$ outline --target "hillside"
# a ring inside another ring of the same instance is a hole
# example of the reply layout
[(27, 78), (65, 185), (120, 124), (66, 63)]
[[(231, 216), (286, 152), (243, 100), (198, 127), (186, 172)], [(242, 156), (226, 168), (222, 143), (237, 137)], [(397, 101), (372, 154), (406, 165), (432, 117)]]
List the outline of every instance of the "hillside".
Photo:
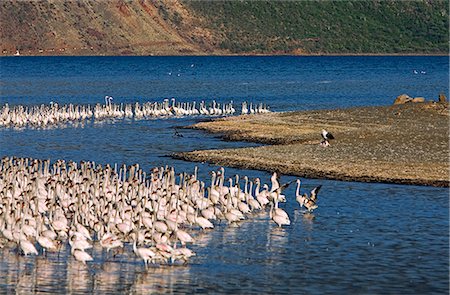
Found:
[(449, 1), (254, 1), (212, 1), (208, 2), (186, 1), (186, 6), (203, 18), (199, 25), (208, 28), (212, 33), (212, 38), (219, 48), (236, 53), (248, 52), (259, 53), (267, 52), (296, 53), (448, 53), (448, 32)]
[(71, 1), (57, 0), (24, 1), (18, 0), (3, 0), (0, 4), (1, 12), (0, 16), (1, 28), (0, 32), (1, 48), (4, 55), (14, 54), (17, 48), (24, 55), (57, 55), (61, 54), (80, 55), (152, 55), (219, 54), (361, 54), (365, 53), (414, 54), (448, 54), (449, 34), (448, 25), (449, 1), (255, 1), (185, 1), (163, 0), (117, 0), (105, 1), (83, 0)]
[(195, 54), (199, 52), (196, 46), (186, 41), (178, 35), (177, 31), (169, 25), (160, 15), (157, 8), (149, 1), (125, 1), (121, 0), (109, 1), (78, 0), (74, 1), (58, 0), (27, 1), (13, 0), (1, 0), (1, 28), (0, 35), (2, 51), (8, 53), (15, 52), (16, 48), (23, 54), (37, 55), (41, 54), (50, 55), (64, 54), (83, 55), (106, 55), (189, 54)]

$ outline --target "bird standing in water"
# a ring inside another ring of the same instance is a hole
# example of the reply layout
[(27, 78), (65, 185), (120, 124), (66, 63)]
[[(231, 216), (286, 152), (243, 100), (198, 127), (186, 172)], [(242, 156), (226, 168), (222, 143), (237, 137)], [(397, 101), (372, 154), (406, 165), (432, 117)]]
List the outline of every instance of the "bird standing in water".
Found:
[(298, 203), (299, 201), (300, 206), (305, 206), (308, 211), (311, 212), (315, 209), (318, 208), (317, 201), (317, 196), (319, 191), (322, 186), (323, 185), (320, 185), (316, 187), (310, 192), (310, 196), (308, 197), (309, 196), (305, 193), (302, 197), (297, 199)]

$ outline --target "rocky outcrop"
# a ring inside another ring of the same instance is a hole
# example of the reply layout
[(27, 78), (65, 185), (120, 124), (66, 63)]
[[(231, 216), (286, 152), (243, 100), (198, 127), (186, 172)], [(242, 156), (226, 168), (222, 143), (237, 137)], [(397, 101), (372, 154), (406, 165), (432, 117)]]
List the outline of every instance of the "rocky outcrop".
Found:
[(407, 94), (403, 94), (401, 95), (400, 95), (395, 99), (393, 104), (395, 105), (408, 103), (412, 102), (413, 103), (422, 103), (426, 101), (424, 97), (418, 97), (412, 98), (408, 95)]
[(401, 94), (403, 95), (399, 95), (395, 100), (393, 104), (395, 105), (399, 104), (403, 104), (411, 101), (412, 99), (411, 97), (406, 94)]
[(416, 97), (412, 99), (411, 102), (416, 103), (421, 103), (425, 102), (425, 98), (423, 97)]

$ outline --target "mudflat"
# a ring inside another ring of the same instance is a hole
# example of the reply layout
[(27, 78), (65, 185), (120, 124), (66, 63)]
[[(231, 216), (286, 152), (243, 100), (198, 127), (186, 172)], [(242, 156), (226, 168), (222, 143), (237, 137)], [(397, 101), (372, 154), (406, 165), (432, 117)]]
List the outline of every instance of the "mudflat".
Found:
[[(191, 161), (207, 162), (232, 167), (272, 171), (301, 177), (370, 182), (379, 182), (424, 185), (449, 187), (449, 116), (448, 103), (426, 102), (374, 107), (360, 107), (344, 109), (305, 111), (246, 115), (216, 119), (212, 121), (198, 123), (189, 127), (219, 134), (226, 140), (248, 141), (266, 144), (258, 147), (216, 150), (200, 150), (175, 154), (173, 157)], [(330, 141), (331, 145), (326, 147), (320, 145), (322, 128), (334, 134), (335, 139)]]

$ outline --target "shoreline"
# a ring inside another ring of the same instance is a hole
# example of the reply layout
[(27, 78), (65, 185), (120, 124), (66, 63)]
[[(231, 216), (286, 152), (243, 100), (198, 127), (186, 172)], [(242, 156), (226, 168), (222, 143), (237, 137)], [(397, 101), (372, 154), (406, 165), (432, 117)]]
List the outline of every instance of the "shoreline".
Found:
[(18, 55), (12, 54), (2, 54), (1, 57), (16, 57), (20, 56), (33, 57), (50, 57), (54, 56), (81, 57), (87, 56), (98, 57), (206, 57), (253, 57), (275, 57), (279, 56), (296, 57), (321, 57), (319, 56), (328, 57), (371, 57), (396, 56), (400, 57), (405, 56), (422, 56), (427, 57), (438, 56), (442, 57), (446, 56), (450, 56), (448, 53), (304, 53), (300, 54), (286, 53), (263, 53), (259, 54), (253, 53), (228, 54), (224, 53), (217, 53), (217, 54), (205, 52), (197, 52), (192, 54), (144, 54), (140, 55), (136, 54), (129, 55), (125, 54), (109, 54), (105, 53), (93, 54), (82, 54), (78, 55), (70, 54), (22, 54)]
[(266, 166), (258, 164), (246, 165), (239, 161), (231, 162), (227, 158), (225, 163), (219, 155), (216, 159), (209, 156), (204, 156), (201, 154), (197, 154), (194, 152), (182, 152), (173, 154), (171, 158), (192, 162), (206, 162), (220, 166), (225, 166), (240, 169), (258, 170), (260, 171), (271, 172), (275, 171), (279, 174), (312, 179), (322, 179), (355, 182), (378, 183), (425, 186), (442, 187), (449, 187), (449, 182), (444, 180), (405, 179), (403, 178), (384, 178), (367, 175), (356, 176), (352, 176), (342, 173), (337, 173), (325, 172), (320, 170), (310, 169), (304, 169), (298, 172), (290, 170), (282, 165), (277, 166), (277, 165)]
[[(423, 185), (441, 187), (449, 187), (449, 122), (448, 103), (426, 102), (422, 103), (374, 107), (356, 107), (345, 109), (273, 113), (261, 115), (247, 115), (230, 118), (221, 118), (208, 122), (201, 122), (187, 127), (219, 135), (223, 140), (243, 141), (261, 143), (266, 145), (258, 147), (217, 150), (202, 150), (172, 154), (173, 158), (197, 162), (205, 162), (238, 168), (272, 171), (302, 177), (351, 181)], [(336, 139), (331, 142), (331, 146), (326, 148), (319, 145), (321, 129), (326, 129), (334, 134)]]

